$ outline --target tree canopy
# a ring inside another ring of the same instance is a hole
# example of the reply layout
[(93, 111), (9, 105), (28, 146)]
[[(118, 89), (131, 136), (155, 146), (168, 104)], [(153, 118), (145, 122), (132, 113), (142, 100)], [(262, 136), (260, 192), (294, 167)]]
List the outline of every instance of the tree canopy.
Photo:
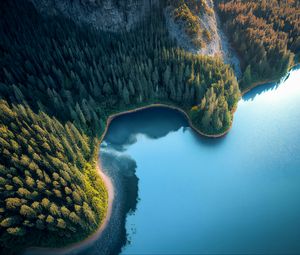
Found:
[(218, 9), (225, 28), (234, 46), (237, 50), (242, 61), (244, 75), (241, 81), (241, 88), (245, 89), (255, 82), (277, 79), (283, 76), (292, 65), (299, 62), (300, 52), (300, 2), (297, 0), (264, 0), (260, 1), (252, 0), (242, 1), (244, 0), (219, 0)]
[(130, 32), (113, 33), (98, 31), (85, 25), (80, 26), (62, 17), (41, 17), (27, 0), (3, 1), (0, 12), (0, 146), (0, 245), (3, 250), (17, 250), (29, 246), (59, 246), (84, 238), (96, 229), (105, 217), (107, 206), (107, 192), (102, 181), (96, 172), (95, 165), (100, 137), (104, 130), (106, 120), (111, 113), (117, 112), (152, 103), (163, 103), (180, 107), (187, 112), (198, 129), (208, 134), (222, 133), (229, 128), (239, 95), (238, 84), (231, 68), (220, 59), (193, 55), (177, 47), (174, 41), (169, 38), (164, 19), (162, 8), (155, 10), (156, 19), (149, 17)]

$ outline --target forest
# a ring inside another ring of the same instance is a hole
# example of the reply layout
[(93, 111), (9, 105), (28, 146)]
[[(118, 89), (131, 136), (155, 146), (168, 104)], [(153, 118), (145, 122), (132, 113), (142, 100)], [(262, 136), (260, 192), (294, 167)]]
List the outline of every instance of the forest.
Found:
[(83, 239), (96, 230), (105, 217), (107, 206), (107, 192), (102, 181), (96, 172), (96, 164), (100, 139), (110, 114), (153, 103), (162, 103), (179, 107), (187, 112), (195, 126), (205, 134), (220, 134), (230, 127), (240, 93), (237, 81), (230, 66), (223, 63), (221, 59), (193, 55), (177, 47), (167, 34), (162, 8), (154, 9), (146, 19), (129, 32), (112, 33), (96, 30), (91, 27), (77, 25), (71, 21), (62, 17), (41, 17), (27, 0), (12, 0), (1, 3), (0, 16), (0, 115), (0, 253), (9, 254), (31, 246), (61, 246)]
[[(19, 104), (11, 106), (5, 101), (1, 99), (0, 104), (1, 118), (0, 122), (1, 138), (0, 136), (1, 150), (0, 178), (1, 196), (1, 246), (11, 247), (36, 245), (37, 243), (41, 246), (48, 245), (50, 241), (59, 245), (67, 244), (71, 236), (73, 241), (80, 239), (96, 229), (99, 223), (106, 213), (107, 205), (107, 193), (103, 183), (90, 163), (93, 155), (90, 138), (83, 134), (71, 123), (62, 124), (54, 118), (49, 116), (43, 112), (35, 113), (26, 105)], [(28, 234), (29, 238), (20, 238)]]
[(249, 0), (245, 1), (239, 0), (218, 0), (218, 10), (226, 32), (229, 36), (234, 47), (238, 52), (242, 63), (243, 72), (243, 76), (240, 82), (240, 87), (243, 91), (256, 83), (279, 79), (286, 73), (289, 68), (300, 61), (300, 2), (297, 0), (261, 0), (263, 1)]

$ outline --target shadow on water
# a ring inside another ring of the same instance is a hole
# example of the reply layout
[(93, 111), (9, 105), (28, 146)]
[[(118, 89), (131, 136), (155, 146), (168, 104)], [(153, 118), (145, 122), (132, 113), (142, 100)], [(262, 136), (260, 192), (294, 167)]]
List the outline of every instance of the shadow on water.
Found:
[[(137, 141), (137, 135), (142, 134), (151, 139), (158, 139), (178, 130), (183, 127), (184, 132), (190, 129), (187, 118), (181, 112), (165, 107), (154, 107), (145, 109), (144, 110), (120, 116), (113, 120), (105, 137), (105, 142), (117, 150), (121, 151), (126, 150), (126, 147), (133, 144)], [(198, 142), (206, 146), (215, 146), (223, 142), (225, 139), (213, 139), (201, 136), (195, 132), (192, 132), (192, 136), (197, 137)]]
[(111, 178), (114, 188), (114, 198), (111, 216), (106, 228), (99, 239), (92, 244), (92, 245), (78, 254), (82, 255), (86, 254), (105, 255), (119, 254), (121, 252), (121, 248), (127, 243), (126, 222), (126, 216), (136, 210), (138, 199), (138, 179), (136, 175), (136, 162), (131, 158), (125, 154), (112, 148), (102, 147), (101, 145), (101, 151), (100, 160), (103, 171)]
[[(129, 156), (126, 151), (129, 146), (137, 142), (138, 135), (142, 134), (151, 139), (158, 139), (164, 137), (170, 133), (177, 131), (182, 127), (184, 132), (188, 132), (190, 129), (187, 119), (183, 114), (175, 110), (163, 107), (153, 107), (136, 112), (120, 116), (112, 121), (100, 149), (100, 161), (104, 172), (111, 178), (115, 190), (115, 194), (111, 216), (106, 228), (100, 238), (92, 245), (82, 251), (75, 252), (75, 254), (85, 254), (106, 255), (119, 254), (124, 246), (130, 242), (126, 229), (126, 221), (127, 215), (135, 212), (139, 200), (138, 195), (138, 184), (139, 180), (136, 174), (136, 161)], [(250, 100), (254, 100), (256, 96), (268, 91), (276, 90), (290, 75), (286, 75), (279, 83), (269, 83), (255, 88), (244, 95), (242, 99), (246, 101)], [(227, 136), (217, 139), (206, 138), (198, 135), (195, 131), (191, 133), (195, 141), (205, 147), (214, 147), (219, 146), (226, 141)], [(299, 66), (295, 68), (299, 70)]]
[[(256, 97), (257, 96), (261, 95), (263, 93), (272, 91), (276, 90), (279, 86), (280, 84), (281, 86), (281, 81), (279, 82), (272, 82), (261, 85), (256, 87), (252, 89), (244, 95), (242, 97), (243, 100), (246, 101), (253, 101)], [(285, 78), (286, 79), (289, 77)]]
[[(128, 147), (136, 142), (139, 134), (142, 134), (151, 139), (158, 139), (178, 130), (183, 127), (183, 132), (189, 132), (190, 130), (186, 117), (182, 114), (175, 110), (162, 107), (156, 108), (156, 107), (120, 116), (113, 120), (106, 135), (104, 140), (101, 145), (100, 154), (100, 161), (104, 172), (111, 177), (115, 190), (115, 194), (111, 217), (109, 222), (101, 237), (91, 246), (79, 254), (89, 254), (102, 255), (119, 254), (124, 246), (130, 242), (130, 237), (127, 232), (126, 227), (126, 219), (129, 214), (135, 213), (139, 199), (139, 191), (138, 186), (139, 180), (136, 174), (137, 165), (135, 160), (126, 153)], [(267, 91), (276, 90), (290, 76), (286, 75), (279, 83), (270, 83), (256, 88), (243, 96), (243, 100), (253, 100), (258, 95)], [(195, 141), (205, 147), (215, 147), (219, 146), (227, 140), (231, 133), (222, 138), (216, 139), (201, 137), (196, 132), (191, 132)]]
[(176, 131), (182, 127), (188, 127), (188, 123), (185, 117), (174, 110), (166, 108), (150, 108), (141, 111), (120, 116), (112, 121), (104, 140), (101, 145), (100, 152), (100, 160), (103, 170), (112, 180), (115, 190), (115, 195), (113, 205), (111, 218), (103, 234), (99, 240), (82, 254), (119, 254), (123, 246), (129, 242), (129, 238), (126, 231), (126, 219), (127, 215), (135, 212), (138, 201), (138, 179), (136, 175), (136, 161), (126, 154), (126, 148), (136, 142), (138, 134), (142, 134), (151, 139), (157, 139), (166, 136), (168, 133)]
[(182, 127), (188, 127), (188, 122), (183, 114), (179, 114), (174, 110), (163, 107), (155, 107), (146, 109), (133, 113), (122, 115), (112, 121), (110, 126), (108, 132), (105, 137), (105, 142), (114, 146), (125, 146), (130, 145), (136, 142), (136, 134), (142, 134), (146, 135), (149, 139), (156, 139), (161, 138), (167, 135), (168, 133), (176, 131)]
[(252, 101), (254, 100), (256, 96), (258, 96), (263, 93), (277, 90), (279, 86), (283, 86), (285, 83), (285, 82), (289, 77), (291, 72), (296, 70), (300, 69), (300, 65), (296, 65), (298, 66), (293, 67), (291, 71), (289, 72), (277, 82), (271, 82), (264, 84), (263, 84), (252, 89), (244, 95), (242, 97), (243, 100), (246, 101)]
[[(163, 137), (170, 133), (178, 130), (183, 127), (184, 132), (190, 129), (187, 119), (183, 114), (175, 110), (162, 107), (155, 107), (124, 115), (118, 117), (112, 121), (104, 140), (101, 145), (100, 152), (100, 160), (103, 171), (111, 178), (115, 189), (115, 194), (111, 216), (108, 224), (101, 237), (91, 246), (79, 254), (93, 254), (98, 255), (119, 254), (123, 246), (130, 242), (129, 238), (126, 232), (126, 219), (127, 215), (135, 212), (139, 200), (138, 195), (138, 178), (136, 175), (136, 170), (137, 166), (135, 160), (126, 154), (126, 148), (136, 142), (138, 134), (142, 134), (151, 139), (158, 139)], [(199, 142), (206, 146), (214, 146), (222, 142), (223, 139), (212, 139), (201, 137), (193, 131), (193, 136), (197, 136)]]

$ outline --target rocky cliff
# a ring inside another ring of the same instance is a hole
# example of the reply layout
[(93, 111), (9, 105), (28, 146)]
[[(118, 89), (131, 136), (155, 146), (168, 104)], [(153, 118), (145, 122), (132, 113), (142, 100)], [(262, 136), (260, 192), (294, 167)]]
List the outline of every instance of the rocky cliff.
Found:
[(165, 15), (168, 29), (171, 36), (177, 41), (178, 45), (186, 50), (196, 54), (221, 57), (225, 63), (230, 64), (234, 69), (235, 73), (238, 78), (241, 76), (241, 72), (239, 60), (235, 50), (231, 47), (228, 39), (226, 35), (222, 30), (218, 15), (215, 11), (214, 0), (200, 0), (196, 1), (192, 0), (187, 0), (183, 1), (179, 0), (168, 0), (168, 6), (165, 10)]
[[(191, 52), (197, 54), (222, 57), (225, 62), (232, 65), (237, 76), (240, 77), (240, 66), (238, 58), (235, 52), (230, 46), (228, 39), (221, 29), (218, 17), (214, 10), (214, 4), (213, 0), (197, 0), (199, 1), (187, 0), (183, 1), (177, 0), (28, 0), (33, 3), (37, 10), (43, 14), (52, 15), (63, 15), (79, 23), (86, 23), (93, 26), (98, 29), (110, 31), (119, 31), (124, 29), (129, 30), (139, 21), (143, 19), (146, 15), (150, 15), (150, 8), (161, 3), (168, 3), (163, 7), (166, 7), (165, 12), (167, 25), (170, 35), (177, 41), (178, 45)], [(179, 18), (174, 17), (174, 12), (177, 6)], [(190, 28), (185, 26), (186, 23), (194, 25)], [(186, 13), (186, 9), (191, 12)]]
[(123, 29), (129, 29), (137, 22), (149, 12), (151, 6), (158, 4), (159, 0), (29, 0), (35, 5), (36, 9), (42, 13), (52, 15), (61, 14), (77, 22), (84, 22), (93, 26), (98, 29), (113, 31), (117, 31)]

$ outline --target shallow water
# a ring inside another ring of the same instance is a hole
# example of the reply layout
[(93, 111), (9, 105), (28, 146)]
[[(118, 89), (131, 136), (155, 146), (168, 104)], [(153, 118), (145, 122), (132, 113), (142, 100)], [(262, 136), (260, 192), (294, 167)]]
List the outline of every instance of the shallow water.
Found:
[(184, 117), (176, 111), (163, 108), (154, 108), (120, 117), (113, 121), (108, 133), (101, 147), (102, 154), (101, 161), (109, 175), (113, 165), (119, 164), (118, 174), (137, 177), (135, 184), (138, 188), (138, 203), (136, 199), (136, 193), (123, 192), (125, 196), (134, 196), (131, 210), (126, 219), (127, 244), (122, 248), (122, 254), (188, 254), (211, 253), (300, 253), (300, 98), (300, 70), (293, 70), (287, 79), (278, 85), (270, 84), (256, 89), (247, 94), (240, 100), (231, 132), (225, 137), (220, 139), (207, 139), (198, 136), (190, 129)]

